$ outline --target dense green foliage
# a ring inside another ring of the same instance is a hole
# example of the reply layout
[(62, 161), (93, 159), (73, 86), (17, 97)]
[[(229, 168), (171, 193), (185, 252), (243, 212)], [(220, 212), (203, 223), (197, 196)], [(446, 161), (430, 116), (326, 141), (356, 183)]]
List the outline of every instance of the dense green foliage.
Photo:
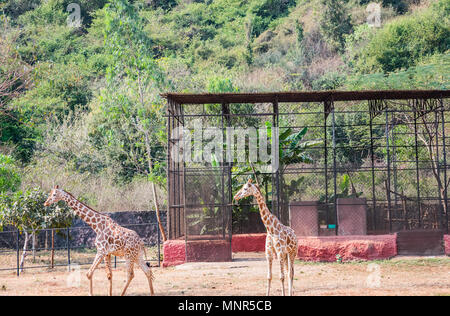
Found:
[(388, 24), (381, 30), (375, 34), (364, 49), (361, 57), (357, 65), (358, 70), (365, 73), (377, 71), (390, 72), (402, 69), (406, 69), (417, 64), (421, 58), (437, 53), (442, 53), (450, 50), (450, 2), (445, 1), (433, 4), (430, 8), (422, 12), (415, 13), (408, 17), (404, 17), (395, 20)]
[(322, 3), (325, 10), (324, 11), (321, 18), (321, 29), (324, 36), (331, 46), (341, 52), (344, 48), (345, 43), (344, 39), (344, 35), (349, 34), (352, 30), (351, 19), (342, 0), (322, 0)]
[[(0, 165), (1, 173), (0, 190), (28, 189), (38, 184), (48, 189), (56, 179), (63, 179), (95, 205), (105, 189), (105, 183), (112, 183), (120, 188), (147, 179), (159, 184), (161, 190), (165, 190), (165, 105), (159, 94), (167, 91), (190, 92), (275, 91), (298, 90), (418, 88), (448, 89), (450, 85), (450, 0), (434, 0), (428, 5), (409, 0), (383, 0), (381, 14), (382, 24), (381, 28), (372, 28), (366, 25), (366, 0), (198, 0), (194, 1), (174, 0), (79, 0), (82, 22), (78, 28), (68, 24), (70, 0), (1, 0), (0, 5), (0, 153), (6, 153), (14, 159)], [(339, 128), (349, 121), (360, 119), (337, 116), (339, 133), (352, 143), (364, 138), (364, 130)], [(360, 165), (368, 151), (363, 144), (362, 149), (349, 152), (338, 152), (339, 160)], [(232, 118), (245, 125), (252, 126), (256, 122), (249, 118)], [(236, 105), (236, 112), (252, 111), (253, 105)], [(216, 105), (210, 105), (205, 110), (214, 113)]]
[(14, 160), (7, 156), (0, 154), (0, 193), (15, 191), (19, 188), (21, 181), (20, 177), (18, 173), (14, 164)]
[(49, 195), (37, 188), (23, 192), (19, 191), (13, 194), (5, 195), (0, 195), (0, 230), (7, 225), (12, 225), (22, 231), (26, 231), (49, 228), (59, 228), (68, 227), (74, 218), (74, 214), (68, 206), (58, 203), (45, 208), (43, 205)]

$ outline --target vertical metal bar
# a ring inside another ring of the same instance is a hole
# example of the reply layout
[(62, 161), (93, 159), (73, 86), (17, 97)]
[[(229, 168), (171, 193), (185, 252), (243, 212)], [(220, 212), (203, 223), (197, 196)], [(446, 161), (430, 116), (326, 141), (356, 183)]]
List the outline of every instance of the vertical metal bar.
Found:
[[(186, 159), (185, 157), (186, 153), (184, 149), (183, 151), (183, 157), (182, 162), (179, 166), (178, 168), (178, 172), (180, 172), (179, 168), (182, 167), (182, 183), (183, 189), (180, 197), (180, 205), (182, 202), (183, 206), (182, 211), (183, 212), (183, 216), (185, 243), (185, 254), (186, 262), (189, 261), (188, 240), (188, 231), (187, 218), (186, 195)], [(177, 103), (176, 104), (178, 107), (181, 118), (183, 112), (182, 105)], [(183, 118), (183, 123), (180, 122), (178, 123), (184, 127), (186, 124)], [(181, 216), (181, 208), (179, 208), (180, 214)], [(184, 143), (184, 134), (183, 136), (183, 145)], [(180, 225), (181, 223), (181, 218), (180, 220)]]
[[(280, 214), (280, 178), (279, 167), (274, 174), (272, 170), (272, 212), (282, 221)], [(278, 128), (279, 123), (278, 106), (278, 100), (276, 100), (272, 103), (273, 107), (273, 126), (274, 128)], [(275, 193), (274, 186), (276, 189), (276, 195), (274, 195), (274, 191)]]
[(443, 151), (442, 149), (443, 154), (444, 176), (444, 192), (445, 214), (445, 223), (444, 228), (447, 234), (449, 233), (449, 229), (448, 224), (449, 220), (448, 213), (448, 187), (447, 172), (446, 151), (446, 146), (445, 125), (445, 119), (443, 101), (444, 100), (440, 99), (441, 107), (441, 115), (442, 133)]
[(167, 161), (167, 191), (168, 195), (167, 212), (167, 216), (168, 238), (173, 240), (175, 236), (173, 229), (173, 217), (171, 205), (172, 205), (171, 190), (172, 183), (171, 182), (171, 151), (172, 147), (171, 142), (171, 131), (170, 126), (172, 117), (171, 106), (171, 102), (169, 99), (167, 102)]
[(389, 137), (389, 123), (388, 125), (389, 118), (388, 113), (388, 109), (386, 106), (385, 113), (385, 126), (386, 144), (387, 166), (387, 179), (386, 184), (388, 208), (389, 230), (391, 233), (392, 231), (392, 226), (391, 207), (391, 192), (390, 181), (391, 177), (390, 162), (390, 158)]
[(375, 171), (374, 167), (375, 161), (374, 147), (373, 130), (373, 123), (372, 118), (369, 119), (370, 137), (370, 143), (371, 149), (370, 147), (371, 155), (371, 167), (372, 187), (372, 206), (373, 226), (373, 230), (376, 230), (377, 226), (376, 207), (376, 201), (375, 180)]
[(327, 104), (328, 103), (324, 102), (324, 128), (323, 126), (324, 132), (324, 165), (325, 187), (325, 198), (326, 224), (328, 225), (330, 221), (329, 214), (329, 207), (328, 202), (329, 204), (328, 195), (328, 150), (327, 145), (328, 147), (327, 140), (327, 125), (328, 109)]
[(117, 256), (114, 256), (114, 268), (117, 268)]
[[(229, 205), (230, 205), (228, 210), (229, 218), (228, 220), (229, 232), (228, 236), (230, 241), (232, 240), (232, 218), (233, 208), (232, 203), (233, 199), (232, 184), (232, 173), (233, 161), (229, 161), (227, 165), (228, 167), (228, 173), (227, 171), (228, 177), (228, 199)], [(231, 120), (229, 115), (228, 115), (227, 122), (227, 127), (231, 127)], [(229, 114), (231, 112), (228, 106), (227, 105), (228, 113)], [(230, 252), (231, 250), (231, 241), (230, 243)]]
[[(392, 155), (393, 159), (392, 160), (394, 188), (394, 192), (396, 193), (398, 192), (397, 165), (397, 150), (396, 141), (395, 126), (395, 122), (394, 124), (393, 122), (391, 131), (392, 137)], [(397, 194), (394, 194), (394, 204), (396, 210), (398, 202), (398, 198)]]
[[(228, 206), (226, 208), (228, 217), (227, 220), (228, 236), (228, 240), (232, 241), (231, 240), (232, 236), (232, 219), (233, 207), (232, 203), (233, 199), (232, 184), (232, 172), (231, 172), (233, 161), (227, 161), (227, 154), (225, 149), (224, 149), (222, 158), (224, 162), (223, 166), (227, 171), (227, 185), (228, 191), (227, 202), (226, 200)], [(231, 127), (230, 112), (229, 104), (224, 103), (222, 110), (223, 115), (224, 123), (226, 122), (226, 128)], [(224, 125), (222, 125), (224, 129), (225, 133), (225, 140), (227, 151), (229, 146), (228, 139), (226, 133), (226, 129)], [(230, 253), (231, 251), (231, 242), (230, 244)]]
[[(219, 162), (220, 166), (221, 178), (222, 201), (221, 209), (222, 213), (222, 238), (225, 239), (226, 229), (228, 207), (225, 204), (225, 164), (223, 160)], [(222, 139), (222, 144), (225, 137), (224, 122), (225, 109), (225, 105), (226, 104), (222, 103), (221, 112), (221, 119)], [(225, 157), (224, 148), (222, 145), (222, 157)]]
[[(436, 162), (437, 173), (439, 180), (440, 183), (441, 181), (441, 175), (439, 155), (439, 137), (438, 133), (439, 125), (439, 120), (437, 108), (434, 112), (435, 116), (435, 132), (436, 152), (436, 156), (435, 154), (436, 159), (435, 164)], [(442, 212), (440, 208), (438, 210), (438, 228), (444, 228), (443, 218), (442, 213), (443, 213), (443, 209), (442, 207)], [(442, 197), (441, 199), (442, 193), (438, 191), (439, 201), (439, 205), (442, 206)], [(441, 190), (442, 186), (441, 184), (438, 190)], [(446, 181), (445, 179), (444, 177), (444, 181)]]
[(16, 243), (17, 259), (17, 276), (21, 275), (20, 274), (20, 242), (20, 232), (18, 228), (17, 230), (17, 239)]
[[(186, 189), (185, 180), (186, 176), (185, 169), (186, 169), (185, 162), (186, 161), (185, 156), (185, 150), (183, 150), (183, 154), (179, 156), (183, 159), (178, 167), (178, 171), (180, 175), (181, 180), (179, 189), (182, 193), (179, 193), (180, 197), (180, 203), (183, 202), (182, 206), (179, 210), (180, 216), (183, 216), (183, 221), (180, 220), (180, 222), (185, 222), (185, 214), (186, 206), (184, 197), (186, 193)], [(184, 128), (186, 124), (184, 116), (184, 110), (183, 106), (179, 103), (179, 122), (178, 127), (182, 128), (181, 140), (183, 143), (183, 147), (185, 142), (184, 135)], [(185, 234), (187, 230), (186, 226), (182, 226), (184, 227), (180, 227), (180, 234), (184, 233)]]
[(418, 220), (419, 228), (423, 227), (422, 226), (421, 210), (420, 193), (420, 185), (419, 187), (420, 181), (419, 169), (418, 152), (418, 147), (417, 126), (417, 110), (415, 107), (414, 118), (414, 125), (415, 145), (415, 156), (416, 176), (416, 184), (417, 198), (418, 216)]
[(333, 160), (333, 175), (334, 197), (334, 201), (335, 225), (335, 234), (338, 235), (338, 225), (339, 227), (338, 219), (337, 198), (337, 177), (336, 156), (336, 133), (335, 128), (336, 130), (335, 113), (334, 105), (333, 103), (331, 115), (332, 113), (332, 138)]

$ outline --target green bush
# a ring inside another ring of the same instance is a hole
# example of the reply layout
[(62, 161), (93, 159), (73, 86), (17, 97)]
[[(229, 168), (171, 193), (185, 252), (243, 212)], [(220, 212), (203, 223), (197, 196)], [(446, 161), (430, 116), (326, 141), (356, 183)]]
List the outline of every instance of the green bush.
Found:
[(290, 8), (296, 5), (297, 0), (257, 0), (251, 2), (248, 13), (251, 16), (253, 16), (253, 29), (252, 34), (256, 37), (266, 30), (273, 21), (279, 18), (287, 16)]
[(20, 230), (33, 230), (47, 228), (60, 228), (69, 226), (74, 218), (75, 214), (69, 207), (62, 202), (54, 204), (48, 207), (43, 205), (49, 194), (38, 188), (25, 191), (19, 191), (13, 194), (5, 195), (7, 194), (0, 195), (0, 228), (9, 225), (14, 226)]
[(378, 72), (390, 72), (401, 69), (405, 69), (415, 65), (419, 60), (425, 56), (444, 52), (450, 49), (450, 0), (440, 0), (425, 11), (421, 11), (411, 15), (398, 18), (387, 24), (381, 29), (374, 36), (363, 50), (359, 59), (356, 64), (356, 69), (363, 73)]
[(14, 161), (11, 157), (1, 154), (0, 155), (0, 193), (12, 191), (16, 191), (19, 187), (21, 183), (21, 179), (17, 171), (15, 166)]

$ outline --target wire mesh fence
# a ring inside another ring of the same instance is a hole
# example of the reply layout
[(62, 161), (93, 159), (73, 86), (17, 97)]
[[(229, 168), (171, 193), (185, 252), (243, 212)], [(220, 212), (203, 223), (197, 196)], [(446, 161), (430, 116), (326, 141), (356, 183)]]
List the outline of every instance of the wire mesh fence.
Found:
[[(269, 208), (285, 224), (296, 222), (310, 222), (310, 229), (320, 235), (379, 234), (414, 229), (437, 229), (449, 231), (448, 191), (450, 179), (447, 153), (450, 147), (450, 110), (447, 91), (394, 91), (240, 94), (168, 95), (168, 137), (169, 151), (187, 135), (171, 133), (175, 127), (187, 127), (189, 137), (211, 135), (207, 131), (215, 127), (220, 138), (227, 141), (231, 132), (248, 139), (243, 156), (249, 157), (253, 148), (259, 152), (261, 148), (259, 140), (252, 144), (250, 127), (258, 129), (257, 135), (269, 127), (278, 132), (280, 159), (278, 169), (258, 172), (260, 187)], [(180, 150), (178, 154), (181, 161), (175, 162), (169, 152), (168, 186), (175, 189), (169, 197), (169, 221), (177, 234), (172, 236), (188, 238), (190, 234), (201, 235), (201, 230), (193, 231), (184, 226), (190, 211), (188, 203), (203, 205), (214, 196), (214, 207), (230, 213), (221, 217), (231, 216), (229, 232), (252, 232), (260, 229), (252, 222), (259, 207), (251, 200), (232, 201), (232, 197), (247, 179), (256, 175), (249, 167), (249, 161), (223, 160), (215, 163), (207, 159), (186, 163), (186, 153)], [(290, 212), (290, 206), (298, 202), (310, 202), (315, 207), (313, 211)], [(284, 159), (291, 148), (293, 137), (300, 137), (298, 159)], [(205, 152), (210, 140), (204, 136), (194, 151), (197, 156)], [(205, 177), (204, 189), (187, 178), (188, 174), (197, 174), (196, 182)], [(216, 146), (215, 155), (226, 154), (231, 145)], [(191, 124), (196, 121), (201, 122), (202, 130), (198, 131)], [(206, 183), (215, 177), (219, 180), (212, 185)], [(196, 222), (199, 227), (210, 221), (205, 217), (204, 223)], [(215, 229), (220, 230), (221, 222), (215, 222)], [(215, 176), (208, 177), (212, 170), (216, 170)]]
[[(0, 232), (0, 271), (14, 271), (19, 275), (22, 271), (30, 269), (38, 269), (42, 270), (60, 267), (69, 267), (73, 265), (86, 266), (91, 265), (95, 257), (96, 253), (95, 241), (96, 235), (94, 231), (88, 226), (82, 226), (80, 227), (71, 227), (56, 229), (43, 229), (31, 231), (21, 231), (14, 229), (7, 229)], [(145, 245), (146, 255), (146, 261), (153, 265), (160, 266), (162, 253), (161, 250), (162, 243), (161, 234), (157, 223), (144, 223), (138, 224), (121, 225), (124, 227), (136, 231), (143, 240)], [(112, 256), (112, 263), (114, 267), (126, 263), (123, 258)], [(25, 248), (25, 242), (28, 238), (27, 245)]]

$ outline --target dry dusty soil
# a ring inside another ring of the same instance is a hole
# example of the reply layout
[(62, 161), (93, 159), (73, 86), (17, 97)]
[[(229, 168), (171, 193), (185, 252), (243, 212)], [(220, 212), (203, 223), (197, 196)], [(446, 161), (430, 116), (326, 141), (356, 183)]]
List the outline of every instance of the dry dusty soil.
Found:
[[(336, 263), (313, 263), (297, 261), (295, 267), (294, 294), (303, 296), (316, 295), (444, 295), (450, 296), (450, 257), (398, 257), (389, 260), (366, 262)], [(153, 269), (156, 278), (154, 282), (155, 294), (163, 296), (178, 295), (209, 296), (214, 295), (230, 295), (234, 296), (247, 295), (265, 295), (267, 268), (263, 253), (236, 253), (232, 262), (222, 263), (189, 263), (174, 267)], [(86, 276), (88, 265), (82, 265), (69, 272), (66, 267), (59, 267), (52, 270), (44, 269), (29, 269), (17, 278), (14, 271), (0, 271), (0, 295), (88, 295), (88, 282)], [(142, 271), (136, 270), (135, 277), (127, 291), (127, 295), (149, 295), (147, 280)], [(103, 265), (94, 273), (94, 295), (107, 295), (108, 284)], [(113, 295), (119, 295), (126, 280), (125, 264), (119, 264), (113, 272)], [(272, 286), (274, 295), (280, 295), (279, 265), (274, 261)]]

